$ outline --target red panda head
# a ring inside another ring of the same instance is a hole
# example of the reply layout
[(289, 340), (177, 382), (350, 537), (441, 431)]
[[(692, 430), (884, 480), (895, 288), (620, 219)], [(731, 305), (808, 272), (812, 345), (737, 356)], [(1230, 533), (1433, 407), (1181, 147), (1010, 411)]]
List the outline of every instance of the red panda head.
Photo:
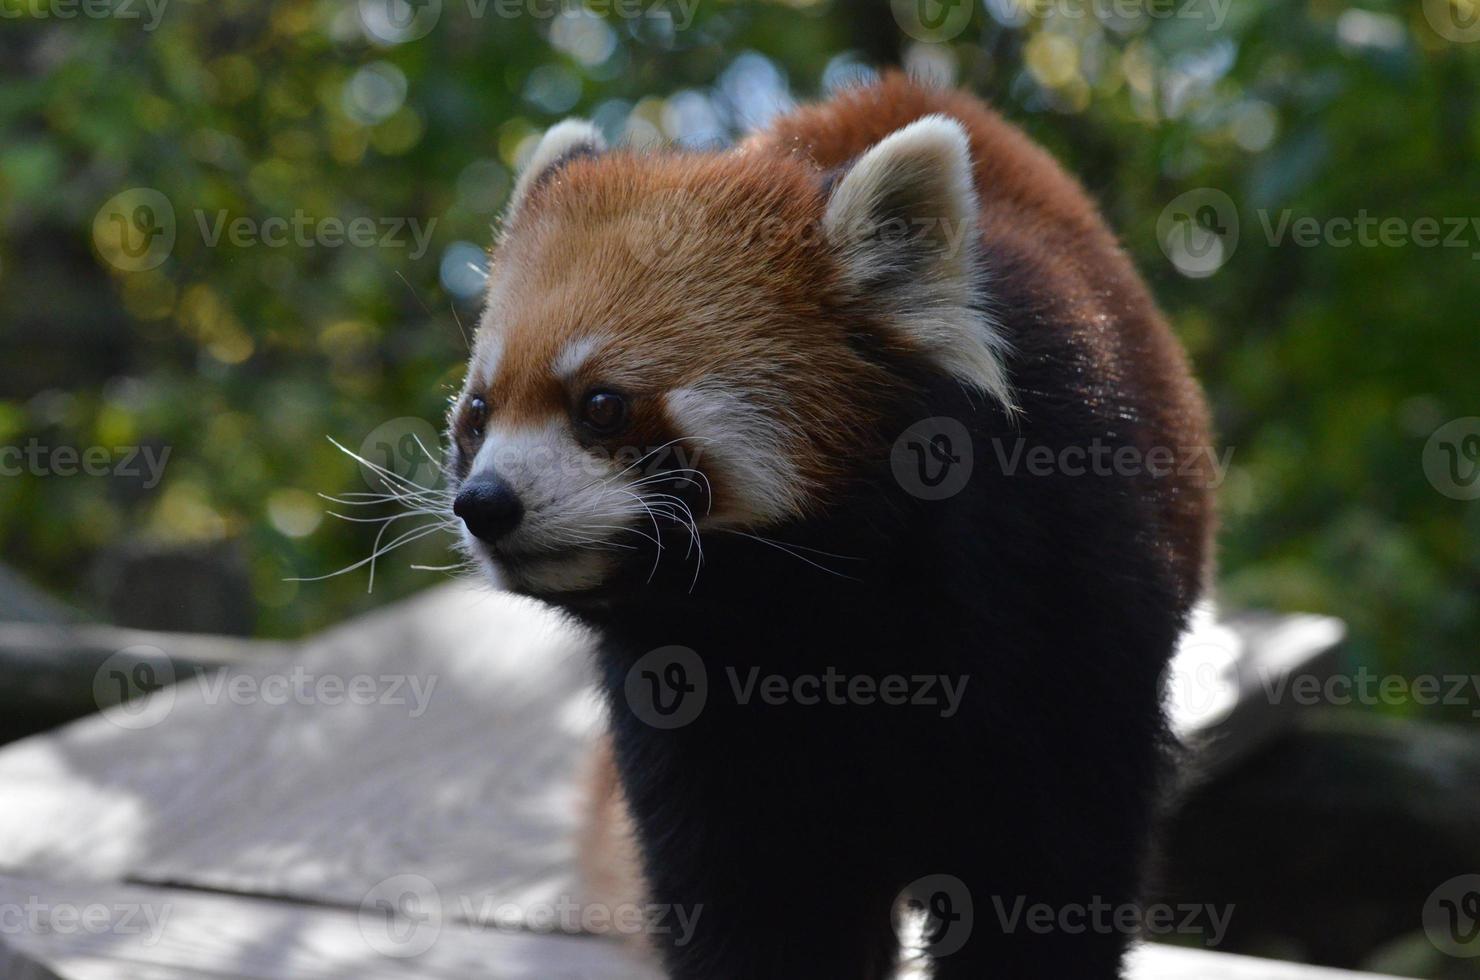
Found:
[(936, 115), (912, 123), (869, 149), (840, 176), (825, 175), (802, 156), (757, 147), (716, 154), (608, 151), (591, 125), (569, 120), (548, 131), (517, 183), (494, 255), (487, 298), (465, 385), (450, 413), (451, 470), (466, 550), (519, 590), (552, 597), (605, 586), (638, 553), (652, 563), (655, 544), (676, 524), (696, 536), (723, 528), (761, 531), (825, 511), (848, 467), (880, 440), (881, 412), (906, 360), (959, 379), (1006, 404), (1009, 400), (999, 340), (976, 295), (977, 202), (966, 135), (958, 123)]

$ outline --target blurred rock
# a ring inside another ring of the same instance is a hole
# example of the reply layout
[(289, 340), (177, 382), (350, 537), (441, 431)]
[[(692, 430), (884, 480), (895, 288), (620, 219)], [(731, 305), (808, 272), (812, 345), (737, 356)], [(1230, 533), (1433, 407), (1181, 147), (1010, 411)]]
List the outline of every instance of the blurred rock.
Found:
[(1299, 726), (1212, 780), (1196, 787), (1182, 802), (1165, 834), (1157, 899), (1173, 905), (1210, 903), (1234, 909), (1222, 951), (1280, 957), (1347, 969), (1375, 968), (1449, 980), (1480, 976), (1476, 960), (1428, 956), (1413, 935), (1423, 936), (1425, 906), (1441, 884), (1480, 868), (1480, 735), (1466, 727), (1384, 718), (1360, 711), (1327, 708), (1302, 711)]
[(169, 546), (135, 541), (115, 548), (99, 558), (93, 574), (93, 585), (103, 618), (121, 626), (154, 630), (244, 636), (252, 634), (257, 612), (245, 553), (239, 542), (231, 541), (201, 545)]
[(56, 623), (73, 622), (82, 618), (76, 611), (52, 598), (27, 582), (14, 572), (0, 564), (0, 622), (43, 623)]

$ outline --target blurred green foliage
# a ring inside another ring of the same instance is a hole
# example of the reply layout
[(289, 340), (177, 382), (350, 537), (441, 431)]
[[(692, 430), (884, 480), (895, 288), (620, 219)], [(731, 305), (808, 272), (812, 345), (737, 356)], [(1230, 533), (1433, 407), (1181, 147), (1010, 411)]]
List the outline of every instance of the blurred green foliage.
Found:
[[(95, 563), (128, 543), (236, 543), (248, 566), (259, 634), (289, 635), (322, 626), (433, 580), (407, 565), (450, 561), (439, 535), (388, 558), (368, 598), (364, 570), (318, 583), (287, 582), (349, 565), (368, 554), (373, 528), (325, 521), (316, 494), (369, 490), (358, 466), (326, 441), (331, 435), (353, 449), (386, 421), (415, 416), (439, 427), (478, 307), (468, 285), (521, 155), (541, 128), (569, 113), (592, 115), (615, 137), (704, 143), (740, 133), (791, 101), (819, 97), (883, 58), (984, 93), (1077, 172), (1125, 239), (1194, 357), (1234, 463), (1222, 492), (1225, 601), (1333, 613), (1353, 624), (1353, 658), (1380, 670), (1474, 671), (1480, 632), (1480, 503), (1446, 498), (1427, 480), (1421, 458), (1430, 434), (1446, 420), (1480, 414), (1480, 227), (1470, 227), (1461, 247), (1296, 245), (1263, 230), (1291, 216), (1480, 219), (1480, 41), (1453, 40), (1480, 11), (1473, 0), (1370, 2), (986, 0), (957, 37), (931, 45), (905, 35), (886, 3), (805, 2), (594, 3), (364, 0), (136, 0), (106, 16), (61, 16), (69, 0), (0, 1), (0, 445), (170, 447), (162, 483), (30, 474), (0, 479), (0, 542), (5, 560), (87, 606)], [(1218, 188), (1237, 204), (1240, 243), (1213, 276), (1187, 277), (1170, 262), (1156, 223), (1171, 200), (1191, 188)], [(388, 246), (210, 241), (221, 218), (402, 218), (432, 229), (424, 255), (405, 234)], [(155, 188), (175, 212), (176, 241), (162, 265), (123, 270), (99, 209), (128, 188)]]

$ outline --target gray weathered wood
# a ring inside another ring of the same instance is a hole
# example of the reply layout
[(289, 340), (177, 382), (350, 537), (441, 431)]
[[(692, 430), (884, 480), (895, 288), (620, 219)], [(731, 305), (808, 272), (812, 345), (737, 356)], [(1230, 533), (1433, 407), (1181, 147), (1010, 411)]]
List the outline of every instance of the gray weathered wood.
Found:
[(594, 937), (544, 935), (431, 920), (408, 925), (403, 936), (391, 932), (383, 918), (370, 912), (144, 886), (89, 882), (69, 883), (0, 876), (0, 908), (18, 910), (27, 928), (6, 931), (15, 951), (55, 972), (36, 975), (38, 980), (60, 976), (70, 980), (180, 980), (205, 977), (266, 978), (273, 980), (410, 980), (468, 980), (479, 976), (507, 980), (552, 980), (559, 977), (609, 980), (654, 980), (656, 973), (617, 944)]
[(1133, 953), (1128, 964), (1129, 980), (1344, 980), (1377, 980), (1379, 975), (1336, 970), (1241, 956), (1159, 945), (1144, 945)]
[[(570, 856), (562, 837), (573, 819), (571, 778), (596, 717), (595, 697), (586, 687), (586, 639), (539, 606), (474, 588), (453, 585), (343, 625), (297, 649), (188, 679), (156, 696), (136, 719), (126, 706), (0, 751), (0, 785), (6, 786), (7, 806), (0, 810), (0, 869), (42, 868), (65, 875), (169, 881), (263, 894), (348, 902), (380, 878), (409, 869), (437, 869), (438, 879), (471, 886), (492, 867), (523, 883), (566, 877), (551, 870)], [(1305, 663), (1330, 649), (1340, 625), (1319, 616), (1250, 622), (1206, 642), (1244, 663)], [(1184, 728), (1211, 734), (1212, 745), (1255, 739), (1241, 728), (1243, 714), (1265, 714), (1255, 670), (1234, 669), (1215, 656), (1223, 676), (1181, 687), (1212, 707)], [(372, 677), (387, 703), (357, 705), (233, 698), (234, 689), (293, 680), (295, 670), (308, 680), (346, 684), (356, 676)], [(205, 639), (91, 629), (170, 650), (188, 675), (196, 661), (247, 655), (231, 645), (213, 647)], [(1244, 696), (1229, 710), (1218, 708), (1230, 682)], [(428, 700), (418, 712), (417, 687)]]
[(18, 573), (0, 563), (0, 622), (60, 623), (77, 621), (81, 618), (77, 611), (57, 601), (27, 582)]
[(22, 951), (5, 936), (0, 935), (0, 976), (10, 980), (63, 980), (57, 974), (32, 956)]
[(55, 726), (93, 712), (117, 699), (110, 678), (99, 671), (128, 673), (135, 664), (168, 661), (174, 674), (181, 675), (253, 658), (280, 654), (290, 649), (287, 644), (226, 637), (138, 630), (111, 626), (29, 622), (0, 622), (0, 675), (7, 679), (0, 692), (0, 742)]
[[(283, 653), (200, 673), (185, 665), (180, 683), (134, 702), (0, 750), (0, 869), (11, 874), (4, 887), (76, 902), (93, 896), (165, 894), (185, 914), (169, 941), (142, 948), (136, 937), (23, 936), (16, 944), (66, 976), (113, 977), (120, 961), (160, 976), (613, 976), (616, 948), (588, 939), (512, 935), (482, 926), (483, 910), (508, 904), (514, 921), (533, 907), (579, 898), (573, 870), (578, 772), (601, 715), (588, 681), (589, 639), (541, 607), (475, 588), (453, 585), (344, 625)], [(366, 959), (356, 911), (387, 880), (403, 874), (433, 882), (447, 937), (414, 971), (398, 960)], [(1236, 719), (1250, 691), (1232, 664), (1274, 648), (1242, 641), (1243, 627), (1233, 629), (1235, 657), (1212, 656), (1210, 711), (1186, 713), (1185, 731), (1216, 732)], [(1336, 640), (1328, 621), (1319, 636), (1286, 634), (1284, 659), (1307, 666)], [(294, 685), (333, 683), (339, 692), (369, 678), (366, 703), (331, 703), (323, 691), (299, 701)], [(1139, 962), (1137, 979), (1170, 977), (1166, 955), (1152, 949)], [(1188, 976), (1277, 976), (1266, 971), (1216, 974), (1201, 966)], [(1219, 708), (1219, 684), (1241, 693)]]
[[(141, 716), (126, 706), (0, 750), (0, 779), (7, 805), (0, 809), (0, 867), (82, 878), (131, 878), (355, 904), (374, 882), (414, 870), (461, 894), (504, 894), (534, 888), (569, 891), (570, 832), (575, 816), (573, 775), (598, 714), (583, 681), (586, 664), (578, 635), (538, 606), (459, 586), (430, 592), (402, 606), (343, 625), (287, 656), (263, 659), (191, 679), (155, 694)], [(295, 678), (347, 686), (359, 677), (375, 678), (376, 704), (327, 703), (321, 698), (272, 704), (252, 693)]]
[[(597, 938), (510, 931), (454, 920), (403, 922), (405, 933), (393, 933), (385, 920), (364, 910), (313, 906), (137, 885), (58, 882), (0, 876), (0, 907), (26, 910), (26, 921), (42, 925), (7, 932), (18, 969), (42, 972), (0, 972), (8, 980), (177, 980), (205, 977), (229, 977), (256, 980), (466, 980), (475, 976), (502, 980), (660, 980), (660, 972), (616, 942)], [(1161, 946), (1143, 946), (1134, 951), (1128, 966), (1128, 980), (1341, 980), (1358, 974)], [(922, 970), (903, 970), (900, 980), (924, 980)]]

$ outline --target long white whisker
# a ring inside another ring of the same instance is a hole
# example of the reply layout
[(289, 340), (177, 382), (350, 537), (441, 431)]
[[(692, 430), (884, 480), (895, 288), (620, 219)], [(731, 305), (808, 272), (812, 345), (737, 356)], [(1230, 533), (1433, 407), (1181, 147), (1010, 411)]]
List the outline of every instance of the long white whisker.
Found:
[(404, 532), (383, 547), (379, 547), (368, 557), (332, 573), (313, 577), (291, 577), (286, 581), (308, 582), (321, 581), (348, 573), (368, 564), (372, 567), (370, 585), (367, 591), (373, 591), (374, 562), (381, 556), (397, 548), (431, 534), (446, 529), (442, 523), (438, 522), (430, 525), (424, 525)]
[(698, 555), (693, 579), (690, 588), (691, 593), (696, 588), (698, 579), (704, 565), (704, 558), (702, 540), (695, 517), (687, 502), (677, 496), (669, 494), (648, 494), (643, 497), (645, 502), (649, 500), (656, 501), (649, 510), (661, 514), (680, 524), (689, 533), (690, 539), (689, 546), (685, 553), (686, 560), (697, 551)]
[[(865, 559), (859, 556), (853, 556), (834, 553), (811, 547), (790, 542), (783, 542), (775, 539), (765, 538), (764, 541), (798, 551), (808, 552), (816, 555), (848, 561), (864, 561)], [(731, 529), (724, 529), (736, 533)], [(751, 537), (760, 537), (755, 535)]]
[[(405, 491), (397, 490), (391, 493), (356, 491), (345, 491), (342, 495), (347, 498), (371, 500), (401, 499), (408, 495)], [(434, 488), (422, 488), (413, 495), (452, 500), (455, 495), (449, 490)]]
[[(632, 488), (638, 488), (650, 483), (663, 481), (675, 478), (696, 486), (702, 481), (706, 497), (706, 514), (712, 509), (713, 492), (711, 484), (706, 474), (697, 469), (689, 468), (681, 468), (652, 475), (636, 481), (628, 486)], [(697, 481), (691, 477), (678, 475), (690, 473), (697, 477)]]
[[(443, 517), (445, 513), (439, 510), (415, 509), (381, 517), (355, 517), (342, 514), (332, 511), (325, 511), (328, 515), (347, 522), (356, 523), (387, 523), (410, 517), (423, 516), (430, 516)], [(451, 526), (452, 522), (444, 518), (444, 522)]]
[(452, 499), (422, 499), (405, 494), (385, 495), (363, 495), (368, 499), (349, 499), (351, 493), (342, 498), (319, 492), (315, 494), (322, 499), (341, 506), (362, 507), (371, 507), (389, 504), (433, 506), (443, 510), (450, 510)]
[(654, 527), (655, 558), (653, 566), (648, 579), (649, 583), (655, 577), (664, 548), (661, 542), (662, 531), (656, 516), (652, 510), (640, 495), (618, 488), (608, 488), (629, 497), (634, 501), (646, 512)]
[(332, 437), (328, 437), (329, 441), (342, 452), (364, 465), (370, 467), (386, 484), (388, 489), (393, 489), (399, 486), (406, 493), (417, 494), (429, 491), (433, 488), (426, 487), (396, 473), (346, 448)]
[(440, 470), (443, 464), (443, 460), (433, 455), (423, 444), (417, 434), (413, 432), (411, 435), (416, 444), (432, 463), (433, 462)]
[(610, 483), (643, 463), (654, 455), (679, 442), (688, 440), (703, 441), (713, 441), (707, 437), (681, 436), (670, 441), (650, 451), (631, 464), (614, 474), (607, 477), (601, 478), (582, 488), (579, 492), (601, 483)]
[(747, 538), (777, 549), (809, 565), (834, 576), (855, 581), (861, 581), (854, 576), (847, 575), (822, 565), (793, 550), (788, 546), (776, 541), (752, 534), (732, 529), (720, 529), (726, 532)]
[[(661, 546), (660, 542), (654, 537), (639, 529), (622, 525), (590, 524), (583, 527), (593, 530), (603, 530), (624, 531), (634, 533), (655, 544)], [(636, 546), (628, 545), (619, 545), (619, 547), (635, 550)]]

